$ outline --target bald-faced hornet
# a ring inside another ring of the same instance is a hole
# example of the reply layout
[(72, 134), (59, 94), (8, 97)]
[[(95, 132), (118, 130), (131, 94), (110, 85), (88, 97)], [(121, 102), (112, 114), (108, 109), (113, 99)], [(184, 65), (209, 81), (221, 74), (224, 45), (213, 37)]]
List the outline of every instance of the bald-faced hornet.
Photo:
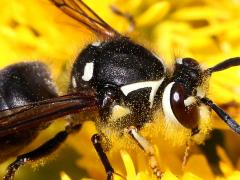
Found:
[[(177, 58), (172, 72), (168, 69), (160, 58), (142, 46), (134, 42), (129, 38), (120, 34), (105, 22), (81, 0), (50, 0), (55, 6), (80, 23), (84, 25), (98, 36), (100, 40), (85, 47), (76, 59), (72, 69), (68, 94), (60, 97), (45, 65), (39, 62), (23, 63), (12, 65), (0, 71), (0, 136), (1, 148), (0, 161), (5, 161), (8, 157), (18, 155), (16, 160), (9, 166), (4, 179), (9, 180), (13, 179), (17, 169), (28, 162), (36, 160), (53, 152), (66, 139), (68, 135), (79, 130), (85, 119), (79, 115), (83, 112), (96, 112), (100, 118), (93, 119), (100, 133), (92, 136), (92, 142), (105, 168), (107, 175), (107, 179), (112, 179), (114, 171), (105, 153), (106, 147), (111, 142), (113, 133), (117, 138), (123, 138), (128, 135), (143, 149), (149, 157), (150, 165), (155, 175), (160, 179), (162, 172), (157, 163), (154, 150), (150, 142), (140, 133), (147, 123), (161, 123), (164, 127), (165, 136), (170, 139), (176, 138), (180, 134), (186, 134), (185, 143), (191, 138), (193, 141), (200, 142), (199, 136), (204, 137), (211, 128), (210, 124), (206, 123), (211, 108), (235, 133), (240, 133), (240, 126), (225, 112), (207, 97), (208, 85), (211, 74), (231, 67), (240, 65), (240, 57), (228, 59), (208, 69), (203, 69), (196, 60), (189, 58)], [(72, 116), (64, 131), (60, 132), (54, 137), (36, 149), (28, 153), (19, 155), (19, 151), (36, 137), (39, 131), (44, 129), (56, 119), (68, 115)]]

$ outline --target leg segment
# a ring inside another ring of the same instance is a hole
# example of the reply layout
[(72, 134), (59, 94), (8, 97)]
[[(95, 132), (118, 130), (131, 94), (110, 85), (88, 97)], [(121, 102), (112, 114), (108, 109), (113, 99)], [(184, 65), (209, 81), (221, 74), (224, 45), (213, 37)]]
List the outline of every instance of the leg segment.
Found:
[(92, 143), (93, 143), (94, 147), (98, 154), (104, 167), (107, 174), (107, 180), (112, 180), (113, 178), (114, 169), (112, 167), (102, 147), (101, 143), (102, 139), (100, 135), (98, 134), (94, 134), (91, 139)]
[(186, 145), (186, 146), (183, 158), (182, 165), (182, 166), (183, 171), (187, 163), (189, 156), (192, 143), (191, 140), (189, 140)]
[(150, 166), (153, 171), (153, 173), (158, 177), (156, 178), (161, 179), (162, 173), (159, 168), (158, 165), (155, 155), (154, 149), (152, 145), (143, 137), (137, 132), (137, 128), (135, 127), (130, 127), (128, 130), (128, 132), (131, 136), (137, 143), (142, 150), (149, 156), (149, 162)]
[(192, 141), (192, 137), (197, 134), (199, 133), (199, 129), (198, 127), (193, 129), (192, 128), (191, 137), (188, 141), (187, 141), (185, 150), (182, 163), (182, 169), (184, 169), (188, 160), (190, 153), (191, 146), (195, 143)]
[(76, 125), (78, 126), (70, 127), (72, 126), (67, 126), (65, 130), (60, 132), (54, 137), (36, 149), (28, 153), (18, 156), (16, 160), (12, 163), (8, 167), (6, 175), (4, 176), (4, 180), (13, 180), (15, 175), (15, 173), (18, 169), (20, 167), (26, 164), (26, 163), (35, 161), (41, 158), (50, 154), (56, 150), (66, 139), (68, 135), (79, 130), (79, 129), (81, 125)]

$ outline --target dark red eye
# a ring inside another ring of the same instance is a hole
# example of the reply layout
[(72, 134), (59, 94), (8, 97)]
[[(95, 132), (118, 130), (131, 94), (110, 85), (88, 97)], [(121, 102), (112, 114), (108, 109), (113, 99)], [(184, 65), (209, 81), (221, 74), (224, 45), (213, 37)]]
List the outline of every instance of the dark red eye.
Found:
[(199, 117), (198, 107), (196, 103), (191, 104), (191, 102), (189, 106), (185, 105), (184, 100), (186, 100), (188, 96), (184, 87), (181, 83), (174, 83), (171, 89), (170, 96), (170, 102), (173, 114), (174, 114), (176, 118), (179, 122), (180, 123), (187, 128), (188, 128), (192, 129), (197, 127), (198, 123)]

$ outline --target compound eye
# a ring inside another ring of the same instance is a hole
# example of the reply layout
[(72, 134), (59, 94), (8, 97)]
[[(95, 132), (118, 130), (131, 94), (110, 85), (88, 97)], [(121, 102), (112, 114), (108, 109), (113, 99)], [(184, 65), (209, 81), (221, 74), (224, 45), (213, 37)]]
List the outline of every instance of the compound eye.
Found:
[(184, 66), (188, 66), (187, 67), (196, 69), (197, 68), (198, 70), (199, 66), (199, 63), (195, 60), (191, 58), (184, 58), (182, 59), (182, 63)]
[(188, 96), (183, 84), (179, 83), (174, 83), (171, 89), (170, 94), (170, 103), (172, 111), (175, 117), (181, 125), (182, 124), (184, 127), (188, 128), (193, 129), (197, 127), (199, 118), (198, 105), (193, 101), (195, 100), (194, 97), (190, 96)]

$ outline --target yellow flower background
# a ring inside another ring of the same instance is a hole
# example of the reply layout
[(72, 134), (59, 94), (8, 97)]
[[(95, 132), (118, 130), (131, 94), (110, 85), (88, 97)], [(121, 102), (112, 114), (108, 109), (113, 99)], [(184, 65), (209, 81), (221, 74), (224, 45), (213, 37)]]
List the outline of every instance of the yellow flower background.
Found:
[[(191, 57), (197, 59), (205, 67), (210, 67), (230, 57), (240, 56), (240, 0), (186, 0), (178, 1), (170, 0), (166, 1), (160, 0), (85, 0), (87, 4), (105, 20), (120, 32), (124, 33), (128, 32), (129, 24), (125, 19), (114, 14), (109, 7), (113, 5), (122, 11), (130, 14), (134, 17), (136, 24), (135, 31), (128, 34), (133, 39), (149, 48), (165, 60), (167, 65), (171, 65), (175, 57)], [(60, 93), (65, 94), (70, 70), (74, 59), (84, 46), (97, 38), (85, 28), (59, 11), (46, 0), (1, 0), (0, 9), (0, 68), (18, 62), (32, 60), (39, 60), (44, 62), (48, 65), (59, 88)], [(172, 147), (170, 143), (162, 139), (154, 142), (158, 160), (160, 165), (165, 171), (163, 179), (233, 179), (240, 179), (240, 138), (235, 134), (213, 114), (212, 119), (215, 128), (220, 129), (224, 138), (224, 145), (216, 147), (217, 153), (220, 159), (219, 166), (224, 175), (220, 176), (215, 175), (207, 161), (206, 157), (197, 145), (192, 145), (185, 168), (182, 169), (182, 165), (185, 147)], [(37, 171), (27, 167), (21, 168), (15, 179), (60, 179), (64, 180), (71, 179), (80, 179), (84, 177), (99, 179), (105, 179), (104, 169), (90, 141), (91, 136), (95, 131), (94, 124), (90, 122), (83, 125), (82, 130), (76, 135), (70, 137), (60, 151), (51, 156), (49, 161), (42, 161), (44, 166), (37, 166)], [(233, 68), (214, 74), (210, 82), (210, 91), (209, 95), (213, 101), (222, 107), (239, 122), (240, 102), (240, 68)], [(136, 153), (129, 150), (118, 149), (116, 146), (108, 155), (111, 162), (116, 171), (130, 180), (156, 179), (148, 167), (147, 158), (139, 148)], [(64, 128), (64, 123), (62, 119), (42, 133), (25, 151), (32, 149), (53, 136), (60, 129)], [(0, 165), (0, 178), (4, 172), (9, 161)], [(114, 176), (116, 180), (122, 178)]]

